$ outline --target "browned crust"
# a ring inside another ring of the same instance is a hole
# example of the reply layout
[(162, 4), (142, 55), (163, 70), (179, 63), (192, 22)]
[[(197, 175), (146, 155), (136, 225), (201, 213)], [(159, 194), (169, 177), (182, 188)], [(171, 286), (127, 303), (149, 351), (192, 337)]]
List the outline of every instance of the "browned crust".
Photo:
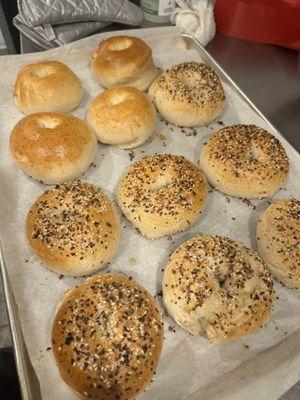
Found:
[(37, 63), (28, 65), (21, 69), (17, 76), (13, 93), (15, 104), (20, 110), (26, 114), (30, 114), (36, 112), (48, 111), (59, 112), (69, 112), (79, 104), (83, 95), (83, 87), (77, 75), (68, 67), (64, 64), (57, 61), (44, 61)]
[(87, 114), (87, 119), (94, 130), (100, 142), (119, 145), (126, 145), (127, 148), (145, 142), (152, 132), (154, 131), (156, 119), (156, 113), (154, 107), (145, 94), (136, 88), (128, 86), (108, 88), (99, 95), (90, 103)]
[[(107, 39), (101, 42), (100, 43), (98, 48), (92, 57), (92, 67), (95, 74), (103, 85), (106, 87), (128, 81), (134, 79), (144, 71), (152, 59), (152, 51), (146, 43), (140, 39), (135, 37), (122, 35), (124, 36), (115, 36)], [(115, 46), (123, 42), (127, 42), (129, 46), (121, 50), (114, 50)]]
[(131, 279), (123, 275), (114, 273), (109, 273), (92, 277), (69, 291), (60, 304), (52, 327), (52, 346), (55, 359), (61, 375), (65, 382), (76, 392), (85, 398), (96, 399), (114, 400), (118, 399), (127, 400), (131, 399), (149, 384), (157, 366), (163, 343), (163, 326), (161, 314), (153, 298), (146, 290)]
[[(12, 154), (17, 161), (21, 162), (22, 159), (26, 159), (26, 163), (38, 165), (41, 168), (47, 169), (53, 165), (62, 165), (66, 162), (71, 162), (80, 157), (87, 144), (91, 142), (93, 138), (93, 133), (88, 125), (79, 118), (72, 115), (67, 115), (55, 113), (44, 112), (30, 115), (23, 118), (16, 124), (10, 137), (10, 149)], [(45, 126), (45, 122), (56, 127), (50, 128)]]
[(77, 177), (83, 173), (90, 165), (94, 158), (97, 146), (97, 141), (93, 131), (85, 122), (75, 116), (56, 113), (43, 112), (26, 116), (17, 123), (12, 132), (9, 143), (11, 155), (18, 166), (27, 174), (46, 183), (60, 183)]
[(28, 212), (26, 223), (26, 232), (29, 243), (39, 258), (51, 269), (58, 273), (75, 276), (87, 274), (104, 267), (116, 251), (119, 238), (119, 220), (115, 210), (108, 197), (101, 192), (100, 188), (85, 182), (77, 181), (70, 181), (45, 192), (38, 198)]

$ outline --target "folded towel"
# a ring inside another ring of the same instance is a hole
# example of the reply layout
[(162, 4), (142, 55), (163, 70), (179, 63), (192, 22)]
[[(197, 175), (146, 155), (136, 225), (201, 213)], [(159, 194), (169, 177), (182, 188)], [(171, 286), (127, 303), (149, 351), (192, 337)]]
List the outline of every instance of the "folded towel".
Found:
[(216, 26), (214, 16), (214, 0), (176, 0), (177, 6), (171, 16), (171, 22), (175, 24), (179, 28), (181, 32), (187, 33), (193, 35), (204, 47), (214, 38), (216, 31)]
[(49, 24), (53, 25), (73, 22), (92, 21), (102, 21), (117, 22), (132, 25), (139, 25), (143, 19), (143, 14), (140, 8), (127, 0), (40, 0), (18, 0), (18, 4), (19, 12), (23, 19), (27, 21), (27, 25), (33, 27), (41, 25)]

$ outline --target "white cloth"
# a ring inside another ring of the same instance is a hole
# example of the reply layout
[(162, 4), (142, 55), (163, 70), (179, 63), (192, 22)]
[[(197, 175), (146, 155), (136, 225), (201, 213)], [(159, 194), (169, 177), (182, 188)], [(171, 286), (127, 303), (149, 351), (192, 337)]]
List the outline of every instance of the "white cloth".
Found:
[(214, 0), (176, 0), (177, 6), (171, 16), (171, 22), (179, 28), (181, 32), (187, 33), (193, 35), (205, 47), (214, 37), (216, 32), (216, 28), (214, 16)]

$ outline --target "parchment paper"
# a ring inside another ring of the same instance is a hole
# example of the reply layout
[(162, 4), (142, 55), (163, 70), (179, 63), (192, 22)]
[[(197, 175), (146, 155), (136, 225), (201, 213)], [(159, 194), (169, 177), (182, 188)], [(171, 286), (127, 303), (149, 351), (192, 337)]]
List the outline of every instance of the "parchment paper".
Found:
[[(0, 133), (1, 179), (0, 195), (1, 209), (1, 228), (9, 274), (18, 305), (22, 327), (32, 362), (40, 381), (43, 399), (48, 400), (74, 399), (75, 397), (60, 378), (49, 349), (51, 328), (57, 302), (61, 299), (65, 290), (80, 282), (83, 278), (60, 278), (42, 265), (31, 252), (24, 235), (24, 221), (29, 208), (39, 194), (46, 190), (47, 186), (30, 179), (13, 165), (8, 150), (8, 141), (12, 128), (23, 115), (13, 106), (12, 95), (13, 86), (18, 70), (28, 63), (48, 59), (56, 59), (69, 65), (81, 79), (85, 89), (84, 101), (74, 114), (85, 119), (86, 106), (92, 98), (102, 90), (92, 77), (89, 64), (90, 55), (100, 39), (117, 33), (110, 32), (42, 53), (17, 56), (0, 57)], [(300, 378), (300, 294), (275, 284), (278, 297), (270, 320), (261, 331), (234, 343), (211, 346), (206, 337), (194, 337), (183, 331), (168, 317), (165, 321), (165, 343), (155, 380), (147, 391), (138, 396), (139, 399), (173, 400), (214, 399), (276, 399)], [(116, 256), (107, 270), (118, 271), (131, 275), (154, 295), (161, 290), (162, 271), (169, 254), (181, 243), (199, 232), (226, 235), (256, 249), (255, 230), (258, 217), (268, 205), (267, 201), (254, 201), (255, 209), (239, 200), (214, 191), (210, 193), (204, 214), (189, 231), (152, 241), (137, 234), (128, 222), (122, 217), (121, 243)], [(212, 133), (222, 126), (216, 121), (207, 127), (196, 128), (197, 135), (187, 128), (184, 132), (158, 119), (156, 132), (149, 141), (133, 153), (112, 147), (99, 144), (95, 165), (90, 167), (82, 179), (100, 186), (113, 200), (120, 176), (126, 167), (146, 154), (155, 152), (181, 154), (196, 163), (202, 145)], [(155, 63), (163, 69), (181, 61), (200, 60), (196, 50), (186, 50), (184, 42), (174, 28), (153, 29), (130, 31), (129, 34), (141, 37), (153, 48)], [(225, 85), (227, 100), (225, 112), (217, 119), (226, 125), (237, 123), (252, 123), (268, 128), (265, 122), (244, 104), (229, 87)], [(299, 155), (281, 136), (280, 140), (288, 153), (291, 167), (288, 181), (284, 189), (279, 191), (274, 198), (299, 197)], [(157, 133), (164, 135), (166, 139), (162, 141)]]

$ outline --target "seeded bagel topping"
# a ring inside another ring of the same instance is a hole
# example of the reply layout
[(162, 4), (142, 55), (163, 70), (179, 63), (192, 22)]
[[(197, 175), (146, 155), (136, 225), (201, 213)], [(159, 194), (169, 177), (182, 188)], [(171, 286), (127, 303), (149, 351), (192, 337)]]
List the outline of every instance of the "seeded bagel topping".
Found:
[[(288, 257), (292, 255), (298, 254), (298, 267), (300, 267), (300, 201), (295, 199), (291, 199), (287, 200), (282, 200), (275, 202), (272, 208), (273, 213), (273, 225), (275, 229), (273, 238), (274, 240), (280, 247), (279, 253)], [(281, 242), (282, 246), (279, 245)]]
[(100, 246), (104, 249), (109, 245), (112, 236), (115, 223), (112, 206), (108, 198), (103, 194), (99, 188), (93, 185), (79, 181), (72, 181), (67, 183), (56, 185), (54, 189), (46, 191), (42, 196), (40, 196), (29, 211), (28, 218), (31, 222), (30, 227), (31, 240), (38, 241), (44, 246), (55, 251), (59, 250), (67, 257), (78, 257), (81, 259), (85, 257), (87, 253), (94, 254), (96, 248)]
[(164, 281), (163, 285), (164, 299), (168, 312), (184, 327), (191, 333), (197, 334), (205, 328), (211, 340), (229, 339), (242, 334), (246, 334), (259, 328), (267, 319), (273, 303), (274, 297), (273, 283), (265, 264), (254, 251), (228, 238), (209, 235), (198, 235), (183, 244), (172, 253), (164, 273)]
[(181, 100), (197, 107), (203, 107), (208, 102), (218, 102), (225, 99), (224, 93), (219, 79), (217, 75), (210, 67), (203, 63), (195, 62), (184, 62), (173, 67), (165, 71), (157, 80), (157, 86), (165, 90), (171, 100)]
[(69, 365), (66, 376), (67, 380), (74, 380), (79, 372), (81, 377), (80, 392), (85, 391), (90, 398), (96, 399), (99, 393), (105, 394), (110, 399), (117, 395), (123, 394), (120, 398), (124, 399), (131, 398), (139, 391), (138, 385), (143, 385), (140, 380), (148, 382), (153, 375), (161, 349), (163, 338), (163, 325), (160, 313), (152, 297), (140, 286), (131, 279), (119, 274), (104, 274), (89, 279), (69, 292), (60, 306), (53, 326), (52, 337), (53, 350), (59, 365)]
[(195, 201), (201, 191), (204, 199), (206, 193), (203, 187), (205, 184), (205, 178), (201, 171), (193, 164), (182, 156), (178, 156), (167, 154), (153, 154), (143, 158), (132, 166), (125, 177), (122, 187), (124, 191), (124, 196), (130, 201), (126, 201), (128, 209), (133, 212), (138, 208), (142, 208), (145, 213), (157, 213), (160, 215), (177, 215), (184, 210), (192, 209)]
[(206, 175), (210, 184), (223, 193), (238, 197), (245, 199), (254, 199), (271, 198), (285, 183), (288, 177), (289, 167), (289, 161), (285, 150), (278, 139), (270, 133), (263, 129), (254, 125), (242, 125), (240, 124), (226, 127), (214, 133), (204, 146), (202, 147), (199, 159), (199, 164)]
[(131, 166), (124, 175), (120, 183), (118, 190), (118, 202), (124, 214), (132, 223), (140, 234), (150, 238), (154, 239), (177, 232), (185, 230), (193, 224), (200, 215), (205, 203), (208, 191), (205, 175), (198, 167), (184, 157), (170, 154), (152, 154), (143, 158)]
[(283, 173), (287, 173), (288, 169), (288, 159), (284, 149), (278, 139), (265, 130), (254, 125), (235, 125), (226, 127), (220, 130), (213, 135), (206, 145), (209, 147), (209, 157), (213, 163), (214, 159), (218, 164), (222, 163), (227, 172), (231, 171), (236, 178), (249, 174), (256, 173), (262, 176), (270, 176)]
[(291, 288), (300, 288), (300, 201), (296, 199), (280, 199), (272, 203), (260, 217), (257, 227), (257, 232), (258, 248), (260, 253), (265, 260), (274, 277), (287, 286)]
[[(219, 283), (221, 292), (224, 296), (224, 303), (227, 296), (231, 301), (239, 294), (239, 290), (244, 289), (248, 280), (253, 278), (258, 273), (252, 268), (251, 264), (244, 255), (240, 253), (239, 245), (232, 240), (228, 238), (207, 236), (203, 238), (199, 235), (199, 239), (189, 242), (176, 251), (179, 253), (183, 250), (185, 255), (183, 263), (179, 263), (177, 267), (172, 269), (172, 273), (183, 272), (179, 278), (181, 282), (181, 289), (186, 293), (187, 299), (187, 303), (191, 303), (193, 296), (197, 299), (195, 307), (201, 306), (207, 297), (204, 292), (199, 291), (198, 293), (191, 290), (191, 286), (196, 283), (204, 282), (209, 274)], [(262, 263), (258, 276), (263, 278), (263, 282), (267, 285), (270, 295), (273, 289), (272, 281), (266, 272), (265, 267)], [(196, 266), (192, 269), (190, 274), (188, 270), (180, 269), (187, 261)], [(255, 254), (251, 249), (244, 248), (245, 252), (249, 254)], [(259, 289), (255, 294), (255, 298), (259, 299), (260, 295)], [(208, 296), (212, 293), (212, 289), (207, 288), (208, 292)], [(185, 289), (185, 281), (190, 282)], [(216, 262), (211, 262), (212, 257)], [(255, 257), (259, 262), (259, 257)]]

